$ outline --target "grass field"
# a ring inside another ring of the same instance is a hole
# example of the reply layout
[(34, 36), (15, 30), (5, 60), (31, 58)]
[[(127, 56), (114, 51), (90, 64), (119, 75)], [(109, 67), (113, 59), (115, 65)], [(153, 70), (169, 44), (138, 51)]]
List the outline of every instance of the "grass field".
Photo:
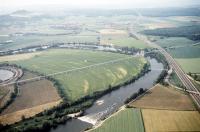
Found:
[(158, 41), (155, 42), (161, 46), (167, 48), (172, 47), (174, 47), (166, 50), (176, 59), (176, 60), (181, 66), (186, 73), (190, 73), (188, 72), (195, 73), (199, 73), (200, 71), (199, 65), (200, 63), (200, 49), (198, 44), (199, 43), (188, 39), (184, 37), (165, 37), (161, 39), (161, 37), (151, 36), (153, 38)]
[(23, 48), (31, 46), (35, 46), (47, 44), (60, 43), (79, 42), (92, 42), (96, 43), (97, 41), (97, 35), (86, 35), (82, 34), (84, 35), (63, 35), (45, 36), (28, 36), (14, 37), (9, 37), (5, 40), (11, 40), (14, 42), (0, 45), (0, 49), (3, 50), (16, 49)]
[(169, 49), (168, 52), (175, 58), (192, 58), (190, 59), (196, 58), (200, 58), (200, 48), (198, 48), (195, 46), (185, 46), (187, 47), (182, 47), (173, 49)]
[(101, 35), (118, 35), (116, 34), (120, 35), (118, 34), (122, 35), (126, 35), (127, 36), (128, 35), (126, 31), (124, 30), (108, 29), (102, 29), (99, 31)]
[[(199, 46), (193, 46), (193, 44), (197, 43), (197, 42), (190, 40), (184, 37), (157, 37), (153, 36), (154, 39), (157, 40), (156, 43), (157, 44), (161, 46), (161, 47), (170, 48), (169, 50), (168, 48), (168, 52), (175, 58), (199, 58), (200, 56), (200, 48), (196, 48)], [(174, 47), (172, 48), (169, 47)]]
[(112, 44), (117, 46), (128, 47), (133, 47), (141, 49), (147, 48), (150, 47), (143, 42), (144, 41), (134, 39), (134, 38), (127, 37), (123, 37), (121, 38), (115, 38), (103, 39), (102, 41), (105, 43)]
[(4, 56), (0, 56), (0, 62), (15, 61), (24, 60), (29, 59), (36, 56), (40, 54), (42, 52), (37, 52), (33, 53), (21, 54), (14, 55)]
[(126, 109), (119, 112), (113, 116), (105, 120), (101, 126), (93, 130), (90, 131), (92, 132), (144, 132), (144, 128), (142, 119), (140, 110), (138, 109)]
[[(93, 94), (93, 92), (108, 89), (109, 85), (113, 86), (129, 80), (134, 76), (135, 76), (141, 71), (143, 66), (146, 62), (145, 58), (138, 57), (136, 58), (132, 58), (125, 60), (117, 62), (116, 61), (114, 65), (111, 63), (100, 66), (85, 69), (55, 76), (53, 77), (60, 82), (64, 91), (68, 95), (68, 99), (72, 100), (72, 101), (89, 94)], [(49, 74), (62, 71), (78, 68), (95, 64), (115, 60), (121, 58), (131, 57), (129, 56), (120, 54), (104, 52), (87, 51), (79, 50), (56, 49), (52, 50), (45, 51), (38, 55), (33, 58), (11, 62), (19, 65), (28, 69), (44, 74)]]
[(170, 87), (165, 87), (161, 85), (156, 85), (154, 88), (149, 91), (142, 97), (135, 101), (130, 103), (130, 105), (134, 107), (145, 108), (161, 109), (176, 110), (195, 110), (195, 108), (192, 102), (188, 96), (183, 93), (179, 92), (181, 91), (176, 91), (176, 90)]
[(164, 131), (200, 131), (200, 114), (196, 111), (178, 111), (162, 110), (144, 109), (142, 109), (142, 113), (144, 122), (145, 129), (147, 132)]
[(100, 36), (101, 40), (100, 43), (103, 44), (112, 44), (117, 46), (128, 47), (133, 47), (141, 49), (142, 49), (150, 47), (143, 42), (143, 41), (135, 39), (136, 38), (129, 37), (128, 32), (125, 30), (108, 29), (102, 29), (101, 31), (100, 29), (100, 34), (101, 38)]
[(181, 59), (177, 59), (175, 60), (179, 62), (178, 63), (182, 66), (183, 70), (187, 73), (191, 72), (192, 73), (200, 73), (200, 65), (199, 67), (200, 63), (200, 58), (192, 58), (186, 59), (188, 58), (185, 58)]
[(153, 37), (157, 40), (156, 43), (163, 47), (167, 47), (182, 46), (188, 46), (194, 44), (195, 42), (186, 38), (182, 37), (164, 37), (162, 40), (161, 37)]

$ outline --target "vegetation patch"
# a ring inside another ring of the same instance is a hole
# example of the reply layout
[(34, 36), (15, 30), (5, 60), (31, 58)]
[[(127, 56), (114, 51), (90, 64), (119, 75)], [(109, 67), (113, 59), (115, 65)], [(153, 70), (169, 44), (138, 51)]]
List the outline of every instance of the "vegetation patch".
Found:
[[(36, 114), (40, 113), (42, 110), (51, 108), (48, 106), (56, 106), (52, 104), (56, 104), (57, 105), (59, 103), (53, 103), (51, 102), (56, 102), (60, 100), (60, 97), (57, 92), (53, 85), (50, 81), (46, 80), (42, 80), (38, 81), (30, 82), (23, 84), (19, 84), (18, 87), (19, 91), (18, 89), (17, 95), (15, 95), (15, 100), (13, 100), (11, 104), (8, 105), (2, 112), (0, 116), (1, 122), (4, 124), (8, 124), (13, 123), (17, 121), (21, 120), (21, 117), (25, 114), (27, 118), (28, 117), (34, 116)], [(27, 71), (25, 71), (24, 76), (20, 79), (27, 79), (30, 77), (32, 77), (37, 76)], [(44, 104), (51, 103), (51, 105), (46, 105)], [(37, 107), (40, 105), (45, 105), (41, 107), (39, 107)], [(25, 111), (26, 113), (22, 112), (18, 112), (21, 111)], [(34, 108), (34, 111), (32, 111), (33, 109), (31, 108)], [(16, 116), (14, 113), (16, 113), (17, 112)], [(27, 113), (29, 113), (30, 111), (30, 114)], [(6, 121), (5, 119), (6, 117)]]
[(124, 30), (110, 29), (103, 29), (99, 31), (101, 33), (99, 34), (105, 35), (105, 34), (107, 35), (114, 34), (112, 35), (121, 34), (127, 35), (127, 32)]
[(144, 128), (142, 119), (140, 109), (135, 109), (129, 108), (120, 111), (114, 115), (104, 121), (102, 125), (93, 130), (90, 131), (93, 132), (131, 132), (135, 131), (140, 132), (144, 132)]
[(185, 58), (187, 59), (200, 58), (200, 48), (198, 48), (194, 46), (183, 46), (185, 47), (173, 48), (169, 49), (168, 52), (175, 58)]
[(14, 55), (4, 56), (0, 56), (0, 62), (15, 61), (25, 60), (30, 59), (40, 54), (42, 52), (36, 52), (34, 53), (20, 54)]
[(146, 30), (141, 33), (143, 33), (147, 35), (161, 36), (172, 37), (185, 37), (192, 40), (200, 40), (200, 36), (199, 32), (200, 30), (200, 26), (198, 25), (193, 25), (191, 26), (185, 26), (174, 28), (162, 28), (151, 30)]
[(32, 107), (20, 110), (10, 113), (2, 115), (0, 115), (0, 123), (4, 125), (16, 123), (14, 122), (18, 122), (26, 118), (29, 118), (34, 116), (39, 113), (44, 112), (42, 111), (47, 110), (53, 108), (55, 106), (60, 105), (58, 104), (62, 101), (60, 100), (58, 101), (52, 102), (40, 105), (39, 105)]
[(177, 110), (195, 110), (195, 108), (190, 98), (185, 94), (170, 87), (166, 87), (158, 84), (153, 88), (147, 92), (146, 93), (144, 96), (135, 101), (130, 103), (129, 105), (133, 107), (146, 108), (160, 109)]
[[(109, 86), (115, 86), (130, 80), (135, 77), (141, 72), (143, 68), (146, 63), (145, 59), (141, 57), (135, 57), (127, 59), (121, 61), (110, 63), (99, 66), (92, 67), (79, 70), (58, 75), (52, 76), (53, 79), (56, 80), (56, 84), (62, 92), (63, 96), (69, 100), (74, 101), (83, 97), (87, 95), (91, 95), (95, 92), (104, 90), (109, 88)], [(38, 72), (40, 74), (46, 75), (54, 73), (59, 72), (70, 70), (83, 67), (106, 62), (122, 58), (127, 58), (131, 56), (126, 55), (113, 53), (103, 52), (86, 51), (78, 50), (54, 49), (55, 50), (50, 50), (42, 52), (42, 54), (28, 60), (26, 60), (11, 62), (9, 63), (14, 63), (27, 69)], [(118, 68), (124, 69), (123, 71)], [(87, 80), (87, 85), (85, 81), (85, 80)], [(126, 70), (126, 75), (124, 74)]]
[(157, 36), (153, 37), (156, 41), (156, 44), (160, 45), (160, 46), (165, 48), (183, 46), (193, 46), (191, 45), (195, 43), (195, 41), (193, 41), (184, 37), (155, 37)]
[(150, 47), (141, 40), (138, 40), (134, 38), (130, 37), (125, 37), (123, 38), (110, 38), (106, 40), (103, 40), (105, 43), (110, 44), (117, 46), (126, 47), (133, 47), (141, 49), (142, 49)]
[(174, 85), (181, 88), (184, 88), (184, 86), (179, 78), (175, 72), (172, 72), (172, 73), (169, 78), (169, 82)]
[(181, 59), (176, 59), (186, 73), (190, 73), (188, 72), (195, 73), (199, 73), (200, 71), (200, 65), (199, 67), (200, 63), (200, 58), (194, 58), (188, 59), (185, 58)]
[(200, 114), (197, 112), (199, 111), (178, 111), (162, 110), (146, 109), (142, 109), (142, 113), (145, 129), (147, 132), (164, 131), (200, 131)]

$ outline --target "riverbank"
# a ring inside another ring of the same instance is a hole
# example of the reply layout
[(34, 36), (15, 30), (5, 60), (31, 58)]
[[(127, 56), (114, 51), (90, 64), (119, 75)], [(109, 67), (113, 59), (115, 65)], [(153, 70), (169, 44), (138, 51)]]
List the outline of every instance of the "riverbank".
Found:
[[(65, 123), (66, 121), (70, 119), (71, 118), (62, 118), (71, 113), (77, 112), (81, 110), (84, 110), (89, 107), (94, 103), (95, 99), (99, 98), (106, 94), (110, 92), (118, 89), (123, 86), (124, 86), (133, 82), (145, 74), (145, 72), (148, 72), (149, 65), (144, 65), (141, 72), (136, 76), (135, 76), (130, 80), (119, 85), (111, 87), (103, 91), (96, 92), (93, 96), (87, 96), (77, 101), (70, 104), (64, 101), (61, 104), (54, 108), (41, 113), (36, 115), (36, 117), (27, 119), (25, 119), (22, 121), (13, 125), (14, 128), (22, 129), (24, 130), (25, 125), (23, 124), (30, 124), (31, 122), (35, 125), (39, 123), (41, 127), (40, 128), (36, 127), (34, 130), (41, 131), (45, 130), (49, 130), (49, 128), (57, 126), (59, 124)], [(48, 122), (44, 122), (42, 121), (47, 119), (51, 119), (51, 122), (53, 123)], [(30, 130), (27, 126), (25, 130), (29, 131)], [(6, 128), (11, 128), (8, 126), (6, 126)], [(56, 86), (56, 83), (53, 84)], [(36, 120), (37, 120), (37, 122), (33, 121)], [(31, 127), (31, 129), (32, 131), (33, 129)], [(47, 125), (48, 127), (44, 126)], [(57, 114), (56, 115), (56, 116), (53, 115)], [(55, 118), (52, 118), (53, 117)]]
[[(134, 93), (138, 91), (141, 88), (148, 89), (152, 87), (153, 87), (155, 81), (156, 81), (160, 74), (163, 68), (163, 66), (160, 62), (159, 64), (155, 59), (152, 59), (148, 58), (149, 61), (152, 69), (161, 69), (159, 70), (152, 70), (147, 73), (143, 76), (141, 77), (133, 83), (130, 84), (122, 87), (107, 94), (102, 96), (103, 97), (98, 98), (98, 100), (94, 102), (92, 106), (86, 109), (83, 116), (82, 117), (89, 119), (87, 120), (92, 120), (96, 122), (97, 120), (99, 121), (105, 119), (113, 113), (119, 108), (124, 105), (124, 101)], [(83, 122), (78, 119), (71, 119), (73, 120), (69, 120), (66, 124), (62, 125), (60, 125), (55, 129), (51, 129), (51, 132), (58, 132), (69, 131), (78, 132), (83, 131), (88, 128), (90, 128), (92, 127), (91, 123), (89, 126), (87, 122)], [(102, 102), (100, 106), (99, 104), (99, 100), (100, 101)]]

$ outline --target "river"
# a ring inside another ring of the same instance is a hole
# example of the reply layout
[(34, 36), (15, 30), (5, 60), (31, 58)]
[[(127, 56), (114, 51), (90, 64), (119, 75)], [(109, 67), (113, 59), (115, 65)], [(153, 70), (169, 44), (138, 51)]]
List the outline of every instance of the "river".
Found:
[(83, 131), (87, 128), (92, 126), (93, 125), (101, 119), (111, 114), (124, 104), (124, 101), (134, 93), (138, 91), (139, 88), (144, 88), (148, 89), (151, 88), (163, 69), (163, 64), (159, 63), (154, 59), (147, 58), (151, 64), (151, 68), (152, 70), (137, 80), (135, 82), (128, 85), (122, 87), (103, 96), (96, 101), (91, 107), (86, 110), (84, 116), (81, 117), (77, 119), (74, 119), (67, 121), (67, 123), (63, 125), (59, 125), (56, 129), (52, 129), (51, 132), (78, 132)]

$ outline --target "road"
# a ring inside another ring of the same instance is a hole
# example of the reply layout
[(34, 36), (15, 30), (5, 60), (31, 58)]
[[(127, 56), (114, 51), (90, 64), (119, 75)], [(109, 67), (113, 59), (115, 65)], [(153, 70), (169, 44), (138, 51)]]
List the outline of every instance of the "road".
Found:
[(152, 46), (156, 48), (164, 55), (170, 66), (177, 75), (187, 90), (188, 91), (192, 91), (188, 93), (190, 94), (190, 95), (194, 101), (200, 111), (200, 94), (198, 90), (193, 83), (188, 77), (186, 73), (183, 71), (181, 67), (170, 54), (161, 47), (155, 43), (150, 41), (146, 36), (133, 32), (130, 33), (132, 33), (140, 39), (147, 43), (147, 44)]

